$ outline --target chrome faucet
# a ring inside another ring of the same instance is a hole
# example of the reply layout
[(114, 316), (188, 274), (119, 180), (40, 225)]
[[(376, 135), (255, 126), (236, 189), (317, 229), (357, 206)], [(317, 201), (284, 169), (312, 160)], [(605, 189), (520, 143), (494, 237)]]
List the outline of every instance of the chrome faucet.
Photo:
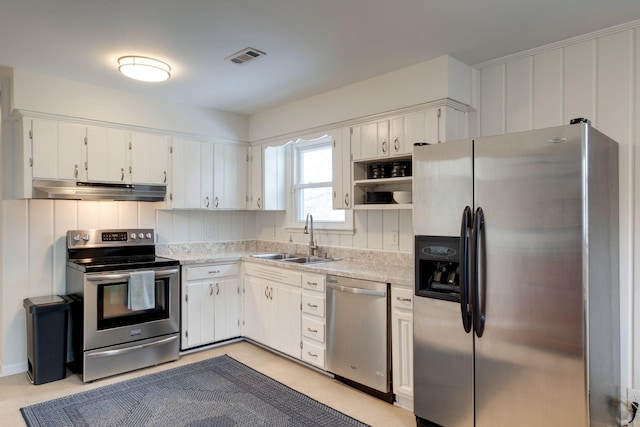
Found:
[[(316, 251), (318, 248), (317, 243), (316, 245), (314, 241), (313, 220), (313, 216), (308, 212), (306, 219), (304, 230), (304, 234), (310, 234), (309, 249), (309, 256), (315, 256)], [(310, 228), (308, 227), (310, 223)]]

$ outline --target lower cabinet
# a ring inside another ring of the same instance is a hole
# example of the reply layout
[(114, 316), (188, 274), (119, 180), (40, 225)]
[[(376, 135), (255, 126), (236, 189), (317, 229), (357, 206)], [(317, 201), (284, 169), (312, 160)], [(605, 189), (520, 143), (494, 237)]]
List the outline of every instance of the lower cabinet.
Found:
[(397, 405), (413, 411), (413, 297), (413, 289), (410, 288), (391, 285), (392, 347), (392, 361), (393, 391), (395, 395)]
[(231, 264), (212, 264), (182, 267), (182, 306), (181, 349), (183, 350), (241, 336), (242, 301), (241, 296), (241, 282), (238, 263)]
[(302, 278), (302, 360), (325, 370), (325, 360), (326, 344), (325, 335), (326, 331), (325, 310), (325, 294), (326, 276), (303, 273)]
[(299, 359), (301, 358), (301, 300), (302, 296), (301, 283), (301, 273), (286, 269), (249, 263), (245, 263), (244, 290), (244, 336), (286, 354)]

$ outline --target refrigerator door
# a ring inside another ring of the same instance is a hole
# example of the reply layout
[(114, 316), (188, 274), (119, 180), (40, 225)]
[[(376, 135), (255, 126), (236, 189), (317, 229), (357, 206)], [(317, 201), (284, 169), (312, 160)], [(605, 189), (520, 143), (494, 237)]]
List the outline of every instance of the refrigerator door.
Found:
[(479, 315), (485, 318), (484, 329), (475, 340), (475, 403), (476, 427), (588, 425), (584, 336), (583, 277), (584, 211), (585, 201), (583, 196), (584, 176), (583, 162), (585, 125), (572, 125), (529, 132), (504, 135), (476, 140), (474, 146), (475, 206), (484, 212), (484, 223), (479, 232), (480, 243), (478, 251), (479, 269), (477, 288)]
[[(462, 321), (460, 302), (449, 301), (417, 296), (414, 300), (414, 412), (418, 417), (443, 426), (473, 427), (473, 334), (465, 332)], [(459, 237), (461, 230), (461, 221), (464, 208), (473, 206), (472, 193), (472, 140), (466, 140), (426, 146), (415, 147), (413, 161), (413, 204), (414, 234), (419, 235)]]

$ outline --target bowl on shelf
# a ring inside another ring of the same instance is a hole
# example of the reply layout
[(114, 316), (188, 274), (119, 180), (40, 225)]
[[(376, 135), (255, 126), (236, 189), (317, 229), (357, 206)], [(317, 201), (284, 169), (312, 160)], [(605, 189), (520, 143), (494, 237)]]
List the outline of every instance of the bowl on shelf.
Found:
[(401, 204), (410, 204), (412, 201), (412, 195), (411, 191), (394, 191), (393, 194), (393, 199), (396, 203)]

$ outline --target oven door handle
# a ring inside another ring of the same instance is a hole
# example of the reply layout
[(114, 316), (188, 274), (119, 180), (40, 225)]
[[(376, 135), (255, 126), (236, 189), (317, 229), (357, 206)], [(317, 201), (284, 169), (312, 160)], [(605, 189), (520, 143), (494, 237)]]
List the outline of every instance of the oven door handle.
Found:
[[(123, 274), (99, 274), (88, 276), (86, 280), (90, 282), (118, 281), (125, 280), (129, 280), (129, 276), (128, 272)], [(164, 270), (156, 272), (155, 277), (158, 278), (162, 278), (174, 274), (179, 273), (179, 269), (171, 269), (169, 270)]]
[(130, 352), (140, 350), (146, 348), (158, 346), (166, 344), (175, 340), (179, 337), (176, 335), (161, 340), (130, 347), (120, 349), (110, 350), (103, 351), (94, 353), (90, 353), (85, 356), (88, 358), (97, 358), (115, 356), (124, 354)]

